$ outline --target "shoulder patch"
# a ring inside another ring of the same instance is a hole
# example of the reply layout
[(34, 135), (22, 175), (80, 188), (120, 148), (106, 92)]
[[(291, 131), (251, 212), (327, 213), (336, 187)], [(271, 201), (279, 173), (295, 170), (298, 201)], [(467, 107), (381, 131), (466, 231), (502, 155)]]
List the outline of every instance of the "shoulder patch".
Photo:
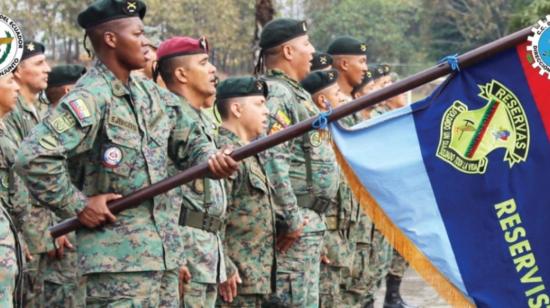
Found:
[(289, 117), (284, 111), (280, 110), (278, 110), (275, 114), (271, 116), (274, 120), (268, 134), (270, 135), (286, 128), (291, 124), (291, 121)]
[(52, 151), (56, 149), (57, 148), (59, 144), (57, 140), (54, 136), (50, 135), (44, 135), (39, 141), (39, 143), (44, 149)]
[(79, 120), (83, 120), (91, 116), (91, 114), (89, 110), (84, 101), (80, 99), (76, 99), (69, 102), (70, 109), (72, 110), (75, 115)]
[(93, 121), (92, 114), (87, 104), (82, 99), (78, 98), (77, 99), (73, 99), (63, 102), (63, 103), (70, 112), (78, 122), (81, 127), (86, 127), (92, 125)]
[(76, 122), (74, 118), (69, 114), (63, 114), (50, 121), (49, 119), (49, 122), (52, 127), (54, 131), (60, 134), (75, 126)]

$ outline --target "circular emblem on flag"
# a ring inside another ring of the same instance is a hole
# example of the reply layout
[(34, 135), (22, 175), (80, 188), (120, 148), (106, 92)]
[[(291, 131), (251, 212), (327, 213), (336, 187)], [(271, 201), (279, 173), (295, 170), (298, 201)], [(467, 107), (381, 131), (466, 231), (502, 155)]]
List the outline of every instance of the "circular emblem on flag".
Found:
[(114, 168), (118, 166), (122, 160), (123, 156), (122, 151), (117, 147), (113, 146), (106, 149), (103, 155), (103, 163), (106, 167), (110, 168)]
[(0, 77), (14, 70), (21, 60), (24, 49), (23, 35), (18, 25), (7, 16), (0, 14)]
[(535, 68), (539, 69), (540, 76), (546, 73), (548, 78), (550, 79), (550, 15), (547, 15), (545, 19), (539, 20), (537, 24), (532, 28), (533, 35), (529, 36), (528, 39), (530, 41), (530, 45), (527, 46), (527, 50), (530, 51), (533, 58), (532, 65)]

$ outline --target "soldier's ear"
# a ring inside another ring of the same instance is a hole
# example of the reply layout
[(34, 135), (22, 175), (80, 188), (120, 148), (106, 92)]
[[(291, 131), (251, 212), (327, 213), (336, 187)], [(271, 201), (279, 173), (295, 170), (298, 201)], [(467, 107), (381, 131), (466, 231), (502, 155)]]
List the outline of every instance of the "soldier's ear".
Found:
[(292, 60), (293, 56), (294, 47), (289, 44), (284, 44), (282, 47), (282, 53), (284, 58), (289, 61)]
[(241, 107), (239, 103), (237, 102), (229, 102), (230, 106), (229, 106), (230, 108), (229, 109), (231, 113), (233, 116), (234, 117), (238, 119), (240, 118), (242, 114), (241, 111)]
[(188, 82), (187, 73), (184, 67), (178, 67), (174, 70), (173, 75), (174, 73), (174, 79), (178, 82), (182, 84), (187, 84)]
[(323, 94), (318, 94), (317, 96), (316, 94), (314, 101), (316, 105), (319, 109), (324, 111), (326, 109), (324, 101), (327, 99), (325, 95)]
[(103, 40), (105, 44), (106, 45), (111, 48), (116, 48), (117, 44), (117, 39), (115, 33), (111, 32), (104, 32), (103, 35)]

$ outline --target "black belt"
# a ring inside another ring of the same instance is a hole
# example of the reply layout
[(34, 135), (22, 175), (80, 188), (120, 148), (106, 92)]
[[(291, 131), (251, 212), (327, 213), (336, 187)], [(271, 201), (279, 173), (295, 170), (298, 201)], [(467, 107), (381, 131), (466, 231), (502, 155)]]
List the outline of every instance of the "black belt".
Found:
[(179, 225), (183, 226), (187, 226), (203, 230), (208, 232), (215, 233), (221, 230), (224, 223), (223, 220), (217, 217), (211, 216), (203, 212), (193, 211), (182, 207), (179, 219)]
[(313, 195), (297, 195), (297, 201), (299, 206), (305, 208), (312, 210), (316, 212), (321, 215), (325, 213), (332, 205), (337, 205), (337, 202), (335, 200), (326, 198), (311, 196)]

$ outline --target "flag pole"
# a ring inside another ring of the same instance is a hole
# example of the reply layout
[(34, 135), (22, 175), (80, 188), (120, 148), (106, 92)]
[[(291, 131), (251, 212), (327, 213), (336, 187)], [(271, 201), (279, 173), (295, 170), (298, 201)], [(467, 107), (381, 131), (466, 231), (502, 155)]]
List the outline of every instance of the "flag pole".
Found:
[[(328, 117), (328, 121), (335, 121), (345, 117), (365, 108), (372, 106), (388, 99), (449, 74), (453, 72), (450, 63), (441, 63), (397, 82), (389, 86), (335, 108)], [(108, 206), (111, 211), (115, 215), (127, 209), (135, 207), (147, 200), (195, 179), (211, 175), (207, 163), (201, 163), (177, 174), (144, 188), (138, 190), (131, 194), (119, 199), (109, 202)], [(298, 123), (267, 137), (258, 140), (233, 151), (231, 158), (239, 161), (299, 136), (313, 129), (312, 125), (318, 117), (314, 117)], [(477, 63), (507, 49), (511, 48), (525, 41), (531, 33), (531, 26), (524, 29), (477, 48), (458, 57), (459, 67), (465, 68)], [(76, 230), (83, 226), (76, 217), (66, 220), (50, 228), (50, 235), (55, 238)]]

